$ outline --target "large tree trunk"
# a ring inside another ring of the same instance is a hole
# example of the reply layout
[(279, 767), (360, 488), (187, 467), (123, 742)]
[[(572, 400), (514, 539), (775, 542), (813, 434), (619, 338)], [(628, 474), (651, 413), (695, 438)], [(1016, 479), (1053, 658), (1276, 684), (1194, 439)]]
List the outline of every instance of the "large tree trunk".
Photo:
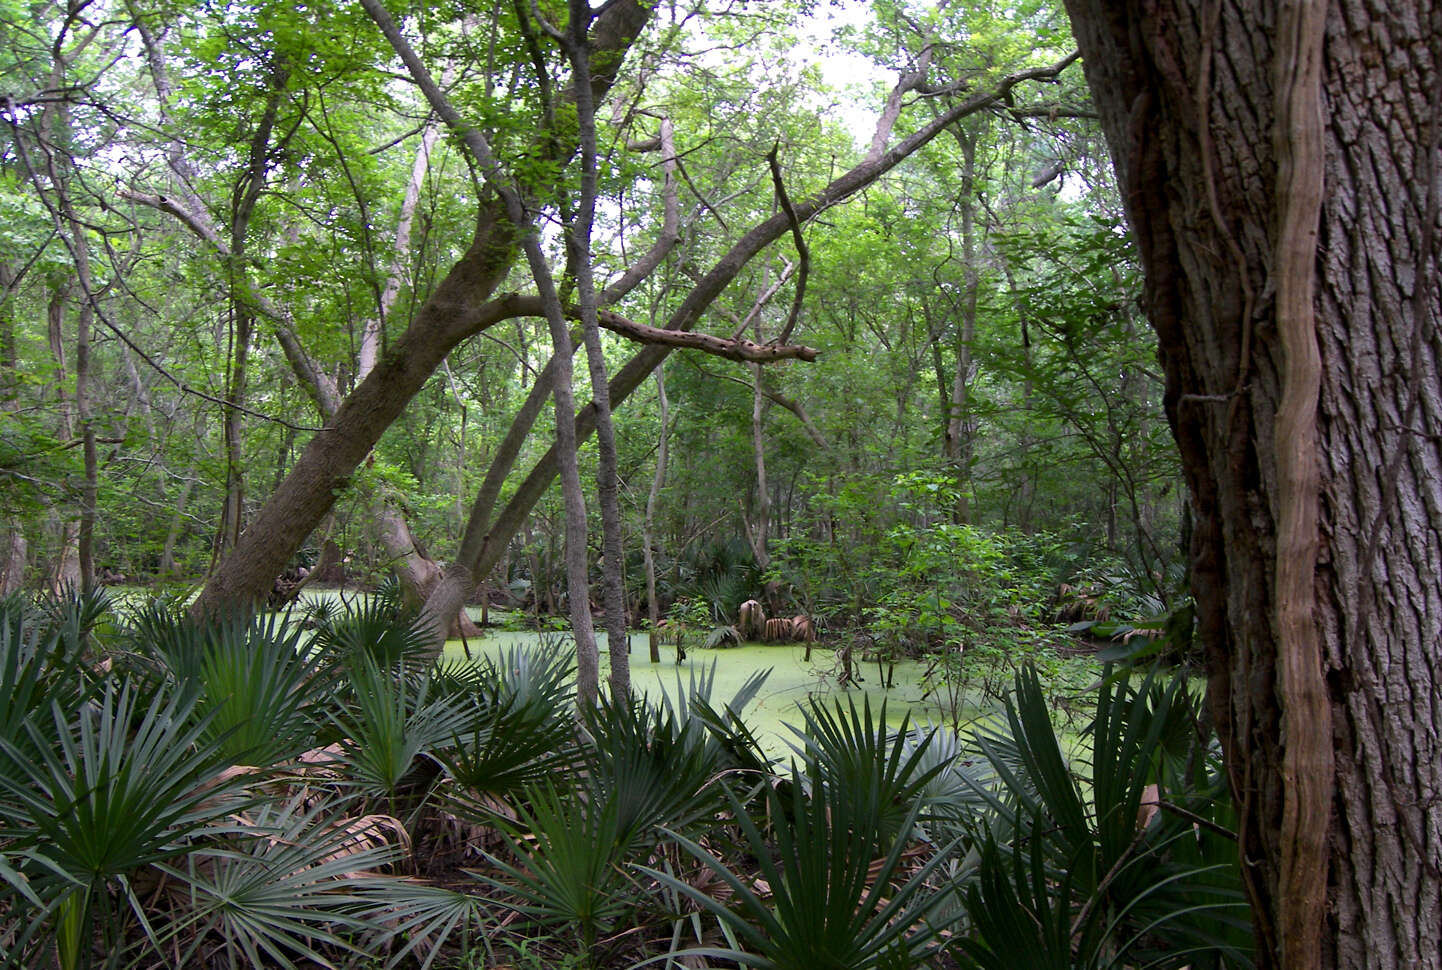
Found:
[(1210, 667), (1209, 692), (1240, 813), (1240, 846), (1265, 966), (1442, 967), (1442, 586), (1438, 586), (1442, 393), (1438, 383), (1438, 97), (1442, 7), (1357, 0), (1273, 5), (1197, 0), (1067, 0), (1145, 267), (1147, 312), (1160, 338), (1167, 407), (1194, 500), (1193, 589)]

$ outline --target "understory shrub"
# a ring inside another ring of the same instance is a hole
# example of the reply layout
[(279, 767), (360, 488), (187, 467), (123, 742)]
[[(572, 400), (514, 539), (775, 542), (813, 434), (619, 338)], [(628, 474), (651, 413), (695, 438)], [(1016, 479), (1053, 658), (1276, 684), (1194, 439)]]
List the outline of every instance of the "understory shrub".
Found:
[(1016, 967), (1249, 967), (1251, 952), (1218, 753), (1184, 680), (1107, 676), (1078, 742), (1060, 742), (1040, 677), (1025, 667), (1007, 696), (1006, 717), (970, 732), (889, 723), (884, 706), (810, 703), (783, 767), (766, 757), (743, 716), (766, 676), (758, 673), (731, 698), (714, 697), (714, 674), (699, 673), (661, 699), (608, 699), (577, 713), (568, 654), (556, 644), (467, 664), (423, 662), (409, 646), (418, 633), (405, 613), (332, 615), (314, 632), (284, 617), (233, 617), (199, 623), (153, 607), (120, 621), (79, 599), (55, 611), (13, 598), (0, 601), (0, 968), (254, 967), (457, 968), (502, 964), (599, 968), (691, 964), (786, 968)]

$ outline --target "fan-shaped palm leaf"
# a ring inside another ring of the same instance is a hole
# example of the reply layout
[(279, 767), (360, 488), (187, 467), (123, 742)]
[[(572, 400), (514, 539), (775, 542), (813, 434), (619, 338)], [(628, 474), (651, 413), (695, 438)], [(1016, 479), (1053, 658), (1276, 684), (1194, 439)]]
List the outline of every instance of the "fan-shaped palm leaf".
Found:
[[(92, 913), (92, 903), (107, 904), (109, 887), (128, 893), (127, 876), (142, 867), (186, 853), (195, 835), (225, 819), (242, 804), (241, 780), (225, 778), (217, 743), (203, 740), (207, 722), (192, 719), (193, 698), (157, 693), (146, 704), (132, 682), (108, 687), (96, 702), (71, 712), (53, 704), (48, 717), (25, 722), (38, 758), (18, 763), (25, 769), (18, 778), (0, 776), (0, 834), (10, 865), (56, 916), (55, 933), (63, 949), (73, 954), (96, 933), (115, 934), (115, 920)], [(0, 740), (0, 748), (12, 759), (21, 754), (13, 745)]]
[(323, 803), (307, 808), (305, 799), (296, 796), (286, 801), (263, 804), (249, 814), (243, 827), (218, 833), (213, 847), (190, 852), (181, 863), (160, 866), (172, 878), (173, 917), (152, 943), (153, 948), (175, 946), (181, 966), (244, 968), (268, 966), (332, 965), (327, 953), (357, 951), (351, 940), (360, 934), (381, 932), (380, 924), (363, 914), (377, 884), (363, 878), (398, 860), (401, 848), (384, 840), (367, 838), (370, 829), (344, 817), (341, 804)]
[(432, 756), (435, 749), (466, 733), (474, 722), (477, 710), (463, 699), (433, 691), (429, 674), (406, 673), (402, 668), (381, 668), (367, 653), (352, 659), (352, 696), (331, 719), (340, 734), (343, 759), (359, 792), (392, 798), (416, 778), (419, 758)]
[(833, 710), (816, 701), (804, 708), (805, 730), (795, 730), (801, 743), (792, 745), (803, 760), (804, 776), (813, 789), (831, 788), (850, 793), (859, 803), (874, 806), (878, 814), (870, 823), (887, 838), (904, 837), (909, 833), (900, 828), (928, 783), (944, 769), (945, 763), (924, 764), (933, 735), (911, 736), (908, 715), (894, 731), (887, 726), (885, 701), (874, 716), (867, 698), (860, 712), (849, 698), (845, 706), (838, 701)]
[[(736, 948), (694, 948), (685, 954), (734, 960), (744, 965), (775, 970), (873, 970), (922, 966), (940, 946), (937, 930), (926, 919), (943, 898), (927, 884), (943, 857), (939, 852), (913, 874), (904, 877), (901, 867), (908, 841), (885, 837), (873, 822), (880, 807), (869, 803), (878, 791), (874, 787), (860, 797), (834, 787), (823, 787), (809, 799), (794, 785), (789, 796), (771, 787), (766, 790), (774, 825), (775, 845), (770, 845), (756, 823), (734, 798), (731, 803), (747, 847), (771, 896), (767, 899), (752, 878), (735, 873), (726, 863), (683, 835), (672, 834), (678, 844), (725, 883), (733, 898), (726, 904), (667, 872), (643, 867), (643, 872), (712, 913), (741, 945)], [(899, 828), (912, 829), (918, 811), (914, 806)]]

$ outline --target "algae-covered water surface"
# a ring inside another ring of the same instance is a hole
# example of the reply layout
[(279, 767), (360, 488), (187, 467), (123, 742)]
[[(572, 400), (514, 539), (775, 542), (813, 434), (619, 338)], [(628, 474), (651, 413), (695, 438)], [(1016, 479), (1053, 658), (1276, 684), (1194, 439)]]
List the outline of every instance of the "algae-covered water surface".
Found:
[[(925, 691), (926, 664), (915, 662), (897, 663), (891, 688), (883, 687), (875, 663), (859, 664), (857, 670), (863, 682), (845, 689), (838, 686), (840, 666), (833, 650), (814, 644), (809, 663), (803, 644), (764, 645), (754, 644), (715, 649), (688, 649), (685, 659), (678, 664), (672, 646), (661, 646), (661, 663), (650, 663), (647, 634), (632, 634), (630, 654), (633, 688), (654, 697), (687, 689), (693, 674), (698, 677), (715, 665), (714, 702), (728, 701), (755, 671), (771, 671), (755, 701), (740, 713), (773, 757), (783, 755), (794, 735), (786, 726), (803, 724), (800, 707), (812, 699), (852, 701), (860, 708), (868, 700), (874, 711), (885, 703), (889, 722), (897, 723), (909, 713), (913, 722), (951, 723), (954, 717), (965, 723), (992, 710), (972, 707), (956, 712), (943, 708)], [(467, 646), (471, 657), (497, 656), (510, 647), (539, 645), (543, 633), (487, 630), (483, 637), (449, 641), (446, 647), (447, 658), (465, 659)], [(609, 650), (604, 633), (597, 632), (603, 679), (609, 671)], [(570, 644), (569, 634), (543, 634), (547, 637), (563, 637)]]

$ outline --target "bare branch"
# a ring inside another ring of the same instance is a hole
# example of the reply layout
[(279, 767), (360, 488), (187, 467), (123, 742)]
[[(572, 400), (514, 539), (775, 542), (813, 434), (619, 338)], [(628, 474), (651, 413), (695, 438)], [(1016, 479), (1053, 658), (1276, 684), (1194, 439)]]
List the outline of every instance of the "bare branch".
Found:
[(651, 249), (618, 279), (602, 290), (597, 301), (602, 305), (614, 304), (652, 273), (679, 241), (679, 206), (676, 184), (677, 161), (672, 122), (668, 116), (660, 119), (660, 129), (655, 141), (663, 152), (662, 168), (665, 176), (662, 188), (663, 206), (663, 222), (660, 234)]
[(695, 349), (731, 360), (761, 363), (790, 359), (797, 359), (809, 362), (816, 360), (820, 353), (814, 348), (804, 346), (762, 345), (740, 337), (725, 338), (708, 334), (658, 328), (628, 320), (610, 311), (601, 311), (598, 322), (607, 329), (639, 343), (686, 349)]
[(755, 320), (761, 311), (785, 284), (795, 270), (796, 266), (788, 261), (784, 266), (776, 281), (759, 295), (746, 317), (739, 322), (733, 334), (732, 339), (739, 339)]
[(778, 157), (779, 140), (767, 156), (778, 201), (788, 218), (794, 242), (799, 258), (799, 270), (794, 298), (785, 326), (774, 342), (781, 344), (788, 340), (797, 322), (802, 308), (809, 271), (810, 255), (795, 209), (787, 194), (782, 176)]

